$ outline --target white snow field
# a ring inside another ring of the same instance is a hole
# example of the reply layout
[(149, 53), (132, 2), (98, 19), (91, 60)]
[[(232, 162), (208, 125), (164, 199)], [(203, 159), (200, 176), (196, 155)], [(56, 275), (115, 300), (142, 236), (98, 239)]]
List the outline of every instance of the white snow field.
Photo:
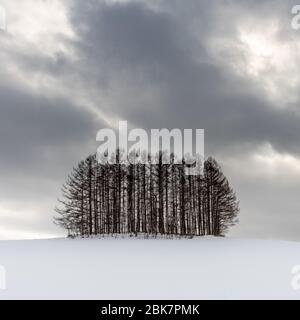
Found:
[(0, 264), (6, 269), (6, 290), (0, 290), (0, 299), (300, 299), (300, 290), (293, 289), (292, 283), (293, 279), (292, 268), (300, 264), (300, 243), (287, 242), (204, 237), (190, 240), (92, 239), (56, 239), (46, 240), (0, 241)]

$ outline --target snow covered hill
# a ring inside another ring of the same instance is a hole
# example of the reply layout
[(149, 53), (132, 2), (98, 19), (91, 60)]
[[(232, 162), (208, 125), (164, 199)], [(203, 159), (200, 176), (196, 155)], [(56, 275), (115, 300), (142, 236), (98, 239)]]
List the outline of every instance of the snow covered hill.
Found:
[(80, 239), (62, 239), (15, 241), (0, 241), (0, 264), (6, 268), (6, 290), (0, 290), (0, 299), (127, 299), (232, 299), (259, 299), (268, 298), (272, 299), (283, 298), (300, 299), (300, 290), (294, 290), (291, 284), (294, 276), (291, 269), (296, 265), (300, 265), (300, 243), (222, 238), (208, 238), (188, 240), (152, 240)]

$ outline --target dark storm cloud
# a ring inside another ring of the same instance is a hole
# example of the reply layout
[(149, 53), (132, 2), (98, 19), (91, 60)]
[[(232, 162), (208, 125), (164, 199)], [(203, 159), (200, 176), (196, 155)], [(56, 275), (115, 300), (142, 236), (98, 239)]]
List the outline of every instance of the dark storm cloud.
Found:
[[(151, 86), (159, 86), (157, 94), (152, 96), (150, 101), (145, 100), (143, 104), (134, 105), (134, 99), (125, 93), (114, 111), (121, 117), (128, 119), (138, 125), (147, 128), (163, 127), (198, 128), (205, 128), (208, 146), (211, 151), (218, 150), (223, 146), (228, 150), (230, 146), (259, 144), (269, 141), (277, 150), (299, 153), (300, 149), (298, 141), (300, 135), (299, 112), (293, 108), (283, 109), (273, 107), (263, 94), (257, 95), (255, 87), (259, 88), (259, 84), (242, 79), (213, 64), (200, 38), (190, 33), (192, 21), (198, 20), (199, 33), (205, 38), (227, 21), (212, 19), (216, 2), (212, 1), (197, 2), (193, 1), (175, 2), (167, 2), (175, 14), (164, 11), (155, 11), (145, 4), (138, 3), (112, 4), (101, 3), (97, 1), (89, 1), (89, 5), (83, 7), (81, 4), (73, 8), (72, 22), (80, 37), (80, 49), (85, 61), (91, 70), (95, 65), (99, 65), (99, 75), (106, 74), (108, 79), (116, 77), (120, 71), (131, 80), (130, 85), (137, 86), (131, 91), (138, 95)], [(244, 5), (244, 11), (258, 12), (262, 9), (266, 10), (271, 2), (245, 1), (238, 3), (239, 9)], [(228, 1), (230, 5), (238, 4), (236, 1)], [(232, 28), (226, 27), (227, 31), (235, 32)], [(112, 94), (119, 88), (111, 88)], [(155, 112), (155, 106), (159, 106), (159, 112)], [(180, 16), (181, 9), (183, 13), (191, 13)]]
[[(81, 110), (73, 106), (68, 102), (61, 99), (52, 99), (39, 96), (34, 97), (26, 92), (0, 87), (1, 102), (0, 109), (1, 114), (0, 121), (0, 143), (1, 147), (0, 168), (3, 175), (12, 168), (17, 168), (21, 171), (27, 169), (33, 174), (36, 169), (47, 165), (47, 174), (54, 174), (56, 169), (52, 162), (53, 160), (56, 164), (58, 156), (64, 164), (66, 156), (70, 161), (70, 156), (75, 156), (71, 149), (78, 146), (77, 157), (80, 153), (80, 147), (94, 138), (95, 130), (95, 124), (93, 121), (93, 116), (85, 110)], [(49, 158), (44, 153), (46, 150)]]

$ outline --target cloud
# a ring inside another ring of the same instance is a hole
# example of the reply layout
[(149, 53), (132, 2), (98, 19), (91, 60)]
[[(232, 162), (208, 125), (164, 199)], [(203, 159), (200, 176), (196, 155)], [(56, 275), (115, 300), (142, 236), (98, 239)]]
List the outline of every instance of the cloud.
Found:
[(23, 237), (26, 232), (31, 235), (35, 232), (41, 235), (54, 235), (61, 232), (52, 224), (56, 200), (60, 195), (60, 188), (71, 168), (88, 154), (96, 151), (95, 137), (98, 126), (105, 126), (103, 122), (94, 121), (92, 114), (77, 108), (62, 99), (47, 99), (39, 96), (35, 96), (10, 88), (0, 87), (1, 104), (0, 109), (1, 114), (0, 121), (0, 144), (1, 148), (0, 167), (1, 180), (0, 185), (0, 225), (7, 230), (0, 234), (0, 238), (13, 235), (17, 237)]
[[(299, 64), (300, 39), (298, 34), (292, 30), (290, 25), (291, 19), (290, 13), (292, 6), (292, 2), (277, 1), (277, 3), (272, 3), (268, 0), (259, 5), (245, 6), (243, 3), (236, 6), (235, 11), (230, 8), (222, 8), (223, 21), (230, 21), (231, 33), (214, 32), (207, 40), (208, 45), (216, 60), (236, 73), (241, 77), (244, 77), (253, 82), (256, 88), (270, 100), (273, 106), (281, 107), (287, 107), (291, 104), (297, 102), (299, 98), (299, 92), (300, 78), (296, 71)], [(220, 13), (219, 9), (216, 14)]]
[(222, 158), (224, 171), (231, 179), (231, 183), (237, 191), (240, 199), (241, 212), (239, 218), (239, 223), (231, 232), (232, 236), (256, 237), (272, 239), (276, 238), (284, 240), (299, 240), (298, 234), (299, 230), (300, 218), (299, 214), (298, 191), (300, 187), (300, 159), (286, 153), (279, 153), (269, 144), (264, 144), (254, 149), (253, 152), (247, 152), (238, 155), (234, 154)]
[[(295, 94), (292, 99), (298, 99), (298, 74), (294, 72), (298, 54), (292, 51), (293, 41), (280, 43), (278, 37), (280, 31), (279, 26), (264, 35), (269, 42), (255, 38), (260, 28), (264, 28), (274, 18), (259, 14), (256, 19), (254, 13), (259, 12), (260, 6), (254, 1), (250, 11), (248, 4), (243, 7), (240, 2), (231, 1), (231, 6), (217, 5), (187, 1), (183, 4), (175, 1), (173, 6), (166, 8), (163, 4), (160, 11), (152, 9), (150, 5), (133, 2), (125, 3), (90, 1), (89, 6), (82, 8), (78, 1), (71, 12), (73, 25), (80, 40), (78, 48), (85, 66), (84, 70), (89, 74), (89, 85), (105, 89), (105, 102), (110, 111), (142, 127), (205, 127), (212, 151), (226, 146), (226, 150), (239, 144), (251, 145), (269, 141), (276, 149), (299, 153), (299, 110), (286, 99), (285, 108), (278, 108), (276, 103), (269, 99), (268, 86), (277, 89), (275, 93), (284, 97), (286, 93), (282, 83), (287, 83), (287, 91), (292, 90)], [(246, 23), (245, 18), (250, 16), (258, 31), (240, 33)], [(219, 46), (228, 53), (215, 57), (219, 49), (216, 44), (217, 39), (224, 39)], [(289, 59), (293, 63), (284, 73), (280, 72)], [(234, 68), (238, 68), (243, 63), (244, 72), (238, 73)], [(90, 72), (97, 65), (98, 73)], [(236, 44), (228, 49), (227, 43)], [(216, 17), (224, 9), (225, 14)], [(254, 76), (251, 68), (257, 68)], [(265, 11), (267, 4), (261, 4)], [(199, 25), (199, 35), (195, 30)], [(225, 24), (225, 33), (221, 28)], [(276, 54), (273, 60), (269, 57)], [(271, 61), (264, 65), (265, 60)], [(277, 78), (275, 73), (281, 73)]]
[(30, 237), (35, 233), (44, 237), (57, 234), (61, 232), (53, 223), (54, 208), (62, 184), (73, 166), (88, 154), (96, 150), (95, 136), (98, 129), (107, 125), (100, 119), (95, 117), (95, 113), (76, 93), (77, 82), (72, 79), (74, 72), (70, 72), (74, 57), (71, 42), (77, 40), (68, 21), (66, 4), (56, 1), (25, 1), (19, 4), (15, 1), (3, 2), (6, 8), (8, 21), (7, 32), (0, 34), (1, 55), (0, 78), (0, 146), (1, 150), (0, 165), (1, 180), (0, 185), (0, 238), (8, 238)]

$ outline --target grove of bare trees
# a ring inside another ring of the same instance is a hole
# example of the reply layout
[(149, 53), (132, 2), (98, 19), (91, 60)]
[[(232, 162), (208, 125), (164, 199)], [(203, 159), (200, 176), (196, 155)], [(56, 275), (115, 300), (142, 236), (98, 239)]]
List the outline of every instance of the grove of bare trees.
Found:
[(62, 188), (63, 198), (56, 210), (58, 214), (54, 221), (67, 230), (69, 236), (87, 236), (105, 234), (137, 234), (194, 236), (205, 235), (224, 235), (230, 226), (236, 224), (239, 205), (236, 196), (216, 161), (212, 158), (208, 158), (204, 163), (202, 173), (198, 175), (187, 175), (185, 169), (187, 165), (183, 161), (180, 165), (171, 160), (170, 164), (163, 164), (161, 153), (156, 164), (151, 163), (151, 157), (147, 157), (146, 164), (123, 164), (118, 161), (119, 155), (117, 150), (117, 164), (101, 164), (96, 160), (96, 155), (91, 155), (75, 167)]

